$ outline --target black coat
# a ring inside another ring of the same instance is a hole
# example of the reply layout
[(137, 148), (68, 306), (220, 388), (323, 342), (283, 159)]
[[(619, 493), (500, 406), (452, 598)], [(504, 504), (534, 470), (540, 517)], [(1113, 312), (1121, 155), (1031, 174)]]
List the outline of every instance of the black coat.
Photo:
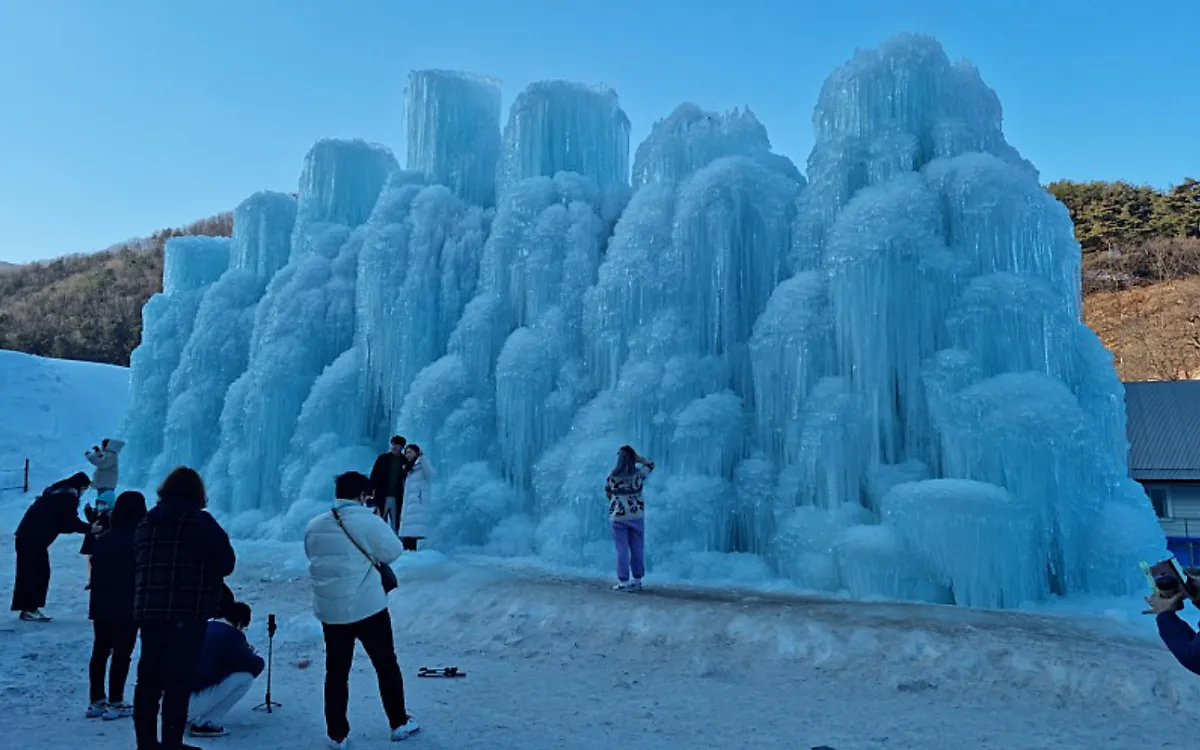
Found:
[(236, 561), (235, 554), (227, 534), (211, 516), (195, 503), (164, 497), (151, 509), (135, 532), (135, 581), (134, 616), (140, 623), (207, 620), (217, 616), (224, 588), (223, 579), (234, 571)]
[(34, 501), (24, 515), (16, 530), (16, 540), (23, 546), (48, 548), (60, 534), (87, 533), (91, 527), (77, 516), (80, 500), (77, 490), (61, 482), (50, 486)]
[[(407, 459), (402, 455), (396, 455), (389, 451), (378, 456), (373, 466), (369, 477), (371, 488), (374, 494), (374, 503), (381, 508), (387, 497), (403, 498), (405, 481), (411, 467)], [(400, 462), (400, 470), (398, 474), (397, 484), (390, 486), (390, 470), (392, 461)]]
[(89, 619), (104, 621), (133, 621), (135, 580), (135, 542), (136, 526), (125, 525), (112, 528), (97, 535), (86, 537), (81, 553), (91, 555), (91, 580), (89, 610)]

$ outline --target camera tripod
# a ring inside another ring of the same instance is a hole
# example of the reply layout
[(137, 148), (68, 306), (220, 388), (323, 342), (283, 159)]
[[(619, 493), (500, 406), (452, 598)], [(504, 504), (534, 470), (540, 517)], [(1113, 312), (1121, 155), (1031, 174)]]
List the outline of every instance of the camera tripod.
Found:
[(264, 711), (270, 715), (274, 708), (282, 708), (281, 704), (273, 701), (271, 696), (272, 678), (273, 654), (273, 642), (277, 629), (276, 618), (274, 613), (270, 613), (268, 617), (267, 632), (268, 630), (268, 648), (266, 688), (265, 699), (263, 703), (254, 707), (254, 711)]

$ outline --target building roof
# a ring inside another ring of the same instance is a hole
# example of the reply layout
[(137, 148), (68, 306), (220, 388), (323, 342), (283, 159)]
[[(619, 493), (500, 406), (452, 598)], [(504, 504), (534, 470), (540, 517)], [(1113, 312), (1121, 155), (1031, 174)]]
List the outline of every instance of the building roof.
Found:
[(1132, 478), (1139, 480), (1169, 480), (1200, 481), (1200, 381), (1184, 380), (1178, 381), (1132, 382), (1124, 384), (1127, 415), (1127, 434), (1130, 445), (1129, 467)]

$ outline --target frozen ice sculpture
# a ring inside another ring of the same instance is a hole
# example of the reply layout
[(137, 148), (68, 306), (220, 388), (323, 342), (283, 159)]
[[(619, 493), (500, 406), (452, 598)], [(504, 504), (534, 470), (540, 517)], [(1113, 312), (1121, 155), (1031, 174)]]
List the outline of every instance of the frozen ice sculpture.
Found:
[(164, 292), (147, 303), (144, 341), (135, 354), (127, 465), (135, 481), (151, 483), (178, 461), (204, 466), (214, 506), (240, 535), (291, 536), (328, 500), (333, 474), (368, 464), (395, 431), (422, 445), (439, 468), (433, 541), (439, 546), (588, 566), (609, 564), (603, 479), (619, 444), (631, 441), (661, 467), (648, 484), (650, 564), (657, 575), (748, 581), (779, 577), (807, 589), (991, 607), (1016, 607), (1054, 595), (1127, 595), (1142, 584), (1136, 561), (1165, 555), (1164, 540), (1145, 495), (1127, 476), (1122, 390), (1107, 352), (1080, 320), (1080, 255), (1066, 210), (1038, 185), (1037, 172), (1003, 139), (1000, 102), (969, 63), (952, 63), (932, 38), (903, 36), (855, 57), (828, 78), (814, 112), (815, 145), (804, 174), (771, 150), (766, 130), (749, 110), (718, 114), (687, 103), (656, 125), (629, 165), (629, 123), (611, 89), (560, 82), (534, 83), (515, 100), (502, 133), (497, 82), (449, 71), (416, 71), (409, 78), (407, 170), (386, 149), (356, 141), (322, 141), (307, 155), (298, 200), (262, 193), (238, 207), (233, 241), (175, 239), (168, 247)]

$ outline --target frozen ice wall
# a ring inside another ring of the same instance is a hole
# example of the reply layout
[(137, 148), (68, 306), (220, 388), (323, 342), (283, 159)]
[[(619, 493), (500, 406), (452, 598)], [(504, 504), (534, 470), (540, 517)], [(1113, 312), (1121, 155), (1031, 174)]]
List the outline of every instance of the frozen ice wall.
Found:
[(205, 291), (228, 268), (230, 257), (230, 241), (224, 238), (202, 237), (177, 237), (167, 241), (164, 252), (163, 292), (152, 296), (143, 309), (142, 341), (131, 355), (131, 404), (119, 431), (127, 445), (122, 454), (122, 485), (137, 487), (162, 480), (149, 472), (152, 464), (163, 448), (163, 432), (170, 405), (170, 382), (192, 332)]
[[(214, 504), (236, 534), (292, 537), (328, 502), (335, 473), (366, 469), (394, 432), (422, 445), (437, 470), (431, 543), (440, 549), (537, 556), (547, 561), (606, 570), (612, 565), (604, 482), (618, 446), (629, 442), (659, 465), (646, 490), (652, 575), (744, 581), (783, 579), (805, 589), (991, 607), (1017, 607), (1055, 595), (1124, 595), (1143, 585), (1136, 562), (1167, 554), (1146, 495), (1127, 475), (1123, 399), (1110, 356), (1080, 320), (1080, 254), (1066, 210), (1038, 185), (1037, 171), (1003, 138), (1000, 102), (968, 62), (952, 63), (934, 39), (908, 36), (859, 53), (825, 82), (813, 114), (815, 144), (804, 174), (772, 150), (766, 129), (747, 109), (718, 113), (685, 103), (657, 124), (635, 153), (630, 194), (628, 121), (610, 89), (554, 81), (534, 84), (518, 96), (498, 137), (498, 87), (485, 79), (446, 71), (415, 71), (408, 87), (408, 165), (403, 171), (386, 150), (357, 141), (322, 141), (304, 162), (298, 207), (279, 197), (250, 199), (236, 215), (232, 268), (190, 309), (175, 300), (225, 269), (171, 266), (167, 293), (147, 305), (147, 337), (135, 368), (134, 412), (146, 426), (131, 446), (151, 458), (204, 462)], [(165, 340), (185, 333), (200, 306), (196, 333), (173, 349)]]
[(220, 434), (219, 418), (228, 388), (247, 368), (255, 311), (269, 280), (286, 262), (290, 252), (290, 238), (296, 217), (296, 199), (287, 194), (260, 192), (243, 201), (235, 210), (229, 269), (204, 292), (191, 334), (169, 383), (168, 397), (169, 405), (164, 428), (163, 451), (151, 465), (151, 478), (162, 476), (176, 465), (204, 466), (215, 451)]
[(485, 206), (494, 204), (496, 169), (500, 153), (501, 90), (498, 81), (484, 77), (443, 70), (421, 70), (410, 73), (405, 98), (407, 111), (407, 168), (425, 175), (431, 183), (444, 185), (458, 197), (470, 203)]
[(254, 313), (247, 368), (229, 387), (220, 416), (220, 436), (217, 449), (206, 470), (215, 507), (225, 512), (280, 511), (287, 505), (280, 484), (288, 448), (303, 405), (317, 379), (351, 344), (354, 335), (355, 287), (359, 252), (366, 232), (360, 226), (367, 220), (386, 181), (399, 167), (389, 150), (360, 141), (329, 140), (319, 142), (309, 151), (302, 174), (289, 260), (271, 279)]
[(513, 103), (503, 135), (502, 150), (497, 175), (497, 192), (502, 194), (522, 180), (539, 176), (552, 177), (561, 172), (575, 172), (594, 181), (600, 189), (610, 212), (618, 210), (628, 191), (630, 122), (619, 104), (617, 94), (606, 86), (590, 86), (564, 81), (546, 81), (530, 85)]

